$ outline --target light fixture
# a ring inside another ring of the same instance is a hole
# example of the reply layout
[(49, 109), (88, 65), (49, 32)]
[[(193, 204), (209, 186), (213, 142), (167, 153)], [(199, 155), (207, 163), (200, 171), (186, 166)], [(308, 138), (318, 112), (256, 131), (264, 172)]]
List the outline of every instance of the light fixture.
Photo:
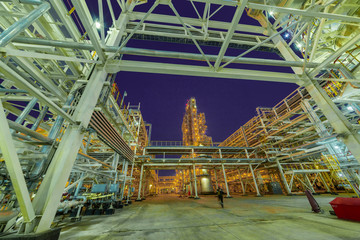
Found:
[(273, 16), (274, 12), (272, 10), (271, 12), (270, 10), (269, 15)]
[(98, 30), (101, 26), (101, 25), (97, 20), (95, 23), (95, 26)]
[(290, 36), (289, 33), (285, 33), (284, 37), (287, 38)]
[(302, 43), (297, 42), (296, 45), (299, 49), (302, 47)]
[(353, 111), (353, 109), (350, 105), (349, 107), (348, 105), (347, 110), (352, 111)]

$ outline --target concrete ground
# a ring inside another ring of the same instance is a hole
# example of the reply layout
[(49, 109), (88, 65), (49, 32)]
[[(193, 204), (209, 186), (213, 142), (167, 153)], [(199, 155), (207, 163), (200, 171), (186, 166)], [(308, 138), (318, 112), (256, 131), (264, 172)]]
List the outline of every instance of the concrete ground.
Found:
[[(116, 214), (109, 216), (84, 216), (81, 222), (70, 223), (62, 229), (60, 239), (64, 240), (69, 239), (111, 239), (157, 239), (184, 239), (188, 240), (195, 239), (218, 239), (269, 240), (276, 239), (297, 240), (312, 239), (317, 240), (360, 239), (360, 223), (343, 220), (329, 214), (332, 209), (328, 203), (337, 196), (327, 195), (314, 196), (321, 207), (325, 210), (324, 214), (316, 214), (311, 212), (311, 208), (306, 196), (266, 196), (262, 197), (246, 196), (234, 196), (234, 198), (224, 199), (225, 209), (221, 208), (215, 196), (202, 196), (199, 200), (180, 198), (175, 195), (160, 195), (156, 197), (148, 198), (144, 201), (135, 203), (122, 209), (116, 210)], [(340, 195), (345, 198), (349, 195)]]

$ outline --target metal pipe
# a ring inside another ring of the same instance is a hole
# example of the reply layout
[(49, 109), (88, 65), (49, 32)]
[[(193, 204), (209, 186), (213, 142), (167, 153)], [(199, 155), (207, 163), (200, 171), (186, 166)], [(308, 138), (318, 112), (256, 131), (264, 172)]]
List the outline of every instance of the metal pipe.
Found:
[(0, 47), (3, 47), (7, 45), (11, 40), (34, 22), (47, 11), (50, 9), (50, 4), (46, 2), (43, 2), (39, 7), (35, 9), (25, 16), (23, 17), (18, 21), (17, 21), (4, 31), (0, 34)]
[(17, 118), (15, 121), (15, 123), (22, 124), (24, 120), (25, 120), (27, 115), (29, 114), (36, 104), (37, 103), (37, 99), (35, 98), (36, 97), (32, 98), (30, 102), (27, 105), (22, 112)]
[(43, 120), (47, 113), (48, 109), (48, 107), (46, 106), (44, 106), (39, 115), (37, 119), (36, 118), (36, 122), (32, 125), (31, 130), (36, 131), (42, 120)]
[(23, 126), (23, 125), (17, 123), (10, 120), (8, 120), (9, 127), (14, 130), (21, 132), (34, 138), (43, 142), (47, 142), (51, 143), (53, 140), (28, 128)]
[(19, 89), (12, 89), (0, 88), (0, 93), (27, 93), (27, 91)]
[[(22, 4), (26, 4), (39, 5), (43, 3), (43, 1), (41, 0), (18, 0), (16, 1)], [(13, 0), (0, 0), (0, 2), (13, 2)]]
[[(49, 132), (48, 137), (48, 138), (52, 139), (56, 139), (56, 138), (58, 134), (59, 133), (64, 121), (64, 119), (62, 116), (58, 115), (54, 123)], [(40, 161), (36, 163), (34, 168), (31, 173), (30, 178), (38, 178), (42, 173), (46, 167), (45, 167), (49, 161), (49, 159), (45, 157)], [(64, 105), (64, 107), (69, 106), (72, 102), (74, 98), (74, 92), (70, 92), (68, 96)], [(45, 146), (41, 149), (41, 153), (48, 153), (50, 148), (50, 146)]]

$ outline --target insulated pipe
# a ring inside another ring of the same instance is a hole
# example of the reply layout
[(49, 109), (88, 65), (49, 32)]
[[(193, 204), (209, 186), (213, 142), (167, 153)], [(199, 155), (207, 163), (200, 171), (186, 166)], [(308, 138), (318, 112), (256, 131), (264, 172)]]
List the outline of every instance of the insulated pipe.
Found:
[(41, 16), (50, 9), (50, 4), (46, 2), (43, 2), (39, 7), (35, 9), (25, 16), (23, 17), (18, 21), (17, 21), (4, 31), (0, 34), (0, 47), (3, 47), (7, 45), (11, 40), (28, 27), (34, 22)]

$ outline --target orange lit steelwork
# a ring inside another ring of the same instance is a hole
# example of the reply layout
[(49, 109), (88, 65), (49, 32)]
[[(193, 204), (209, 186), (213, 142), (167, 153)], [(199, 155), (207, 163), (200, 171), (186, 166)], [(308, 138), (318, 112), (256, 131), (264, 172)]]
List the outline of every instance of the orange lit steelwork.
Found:
[(185, 110), (185, 114), (183, 118), (182, 128), (183, 138), (183, 144), (186, 146), (212, 146), (212, 138), (206, 135), (206, 131), (207, 127), (205, 124), (206, 123), (205, 118), (205, 113), (198, 113), (197, 110), (196, 99), (192, 98), (187, 102)]

